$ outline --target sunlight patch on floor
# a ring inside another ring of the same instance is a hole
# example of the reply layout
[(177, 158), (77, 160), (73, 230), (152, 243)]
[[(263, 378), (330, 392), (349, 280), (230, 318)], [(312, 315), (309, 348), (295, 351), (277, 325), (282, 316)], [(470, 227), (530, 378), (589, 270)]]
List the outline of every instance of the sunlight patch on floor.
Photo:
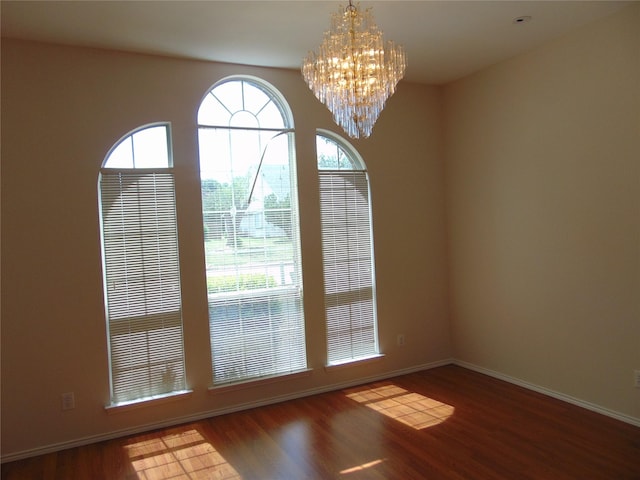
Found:
[(384, 462), (384, 459), (380, 459), (369, 462), (340, 471), (340, 475), (347, 475), (353, 473), (361, 472), (365, 470), (376, 466)]
[(453, 415), (455, 407), (407, 390), (388, 382), (365, 386), (352, 388), (344, 391), (347, 397), (400, 422), (416, 429), (422, 429), (434, 426), (443, 422)]
[(177, 433), (160, 436), (148, 435), (144, 439), (125, 446), (134, 469), (140, 480), (197, 479), (242, 479), (238, 473), (202, 436), (198, 431), (193, 429)]

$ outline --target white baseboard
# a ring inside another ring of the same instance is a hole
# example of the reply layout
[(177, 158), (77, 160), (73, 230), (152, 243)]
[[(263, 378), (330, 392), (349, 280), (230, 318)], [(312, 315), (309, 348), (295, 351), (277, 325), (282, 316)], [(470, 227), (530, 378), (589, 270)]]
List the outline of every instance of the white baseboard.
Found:
[(453, 359), (446, 359), (427, 364), (423, 364), (403, 369), (387, 372), (377, 375), (362, 377), (349, 381), (336, 383), (285, 395), (272, 397), (229, 407), (210, 410), (190, 415), (172, 418), (165, 421), (142, 425), (131, 428), (81, 438), (8, 454), (0, 456), (0, 463), (10, 462), (72, 448), (126, 436), (138, 434), (161, 428), (166, 428), (222, 415), (287, 401), (351, 387), (434, 368), (454, 363)]
[(640, 427), (640, 419), (608, 409), (598, 405), (552, 390), (485, 368), (466, 362), (457, 359), (453, 359), (452, 363), (461, 367), (502, 380), (522, 387), (563, 401), (612, 418)]

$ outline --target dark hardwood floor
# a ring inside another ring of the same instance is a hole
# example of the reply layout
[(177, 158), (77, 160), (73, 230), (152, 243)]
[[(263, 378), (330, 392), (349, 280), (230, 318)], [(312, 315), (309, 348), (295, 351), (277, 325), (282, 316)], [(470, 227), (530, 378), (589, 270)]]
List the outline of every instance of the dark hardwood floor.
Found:
[(640, 428), (586, 410), (456, 366), (446, 366), (367, 385), (213, 418), (172, 428), (67, 450), (2, 465), (2, 478), (6, 480), (25, 479), (261, 479), (410, 479), (605, 480), (640, 479)]

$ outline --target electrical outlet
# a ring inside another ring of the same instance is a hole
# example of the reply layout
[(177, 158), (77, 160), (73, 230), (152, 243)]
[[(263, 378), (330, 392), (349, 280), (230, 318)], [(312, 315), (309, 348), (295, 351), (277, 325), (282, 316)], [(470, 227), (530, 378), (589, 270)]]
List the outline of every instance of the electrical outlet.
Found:
[(397, 337), (397, 345), (400, 346), (404, 346), (405, 342), (405, 335), (403, 334), (398, 334)]
[(634, 385), (636, 388), (640, 388), (640, 370), (635, 370), (634, 373)]
[(62, 410), (70, 410), (75, 408), (75, 397), (73, 392), (67, 392), (69, 393), (64, 393), (61, 395), (62, 399)]

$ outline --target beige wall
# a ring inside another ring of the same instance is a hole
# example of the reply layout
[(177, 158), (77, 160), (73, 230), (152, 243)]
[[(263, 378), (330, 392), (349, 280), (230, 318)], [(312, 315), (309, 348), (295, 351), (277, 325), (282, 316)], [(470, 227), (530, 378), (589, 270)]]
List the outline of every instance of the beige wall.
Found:
[[(355, 143), (370, 169), (377, 270), (380, 342), (385, 358), (372, 364), (327, 372), (324, 338), (319, 215), (314, 136), (316, 127), (337, 131), (327, 110), (312, 95), (297, 72), (226, 65), (2, 40), (2, 454), (4, 458), (36, 449), (195, 416), (409, 370), (451, 358), (447, 309), (443, 177), (439, 88), (402, 83), (377, 124), (374, 139)], [(227, 393), (210, 393), (210, 368), (195, 125), (196, 112), (201, 98), (215, 82), (231, 74), (250, 74), (267, 80), (282, 92), (291, 106), (296, 124), (306, 311), (311, 376)], [(108, 415), (103, 408), (110, 400), (102, 288), (97, 200), (97, 172), (109, 148), (129, 130), (154, 121), (172, 121), (178, 201), (187, 373), (192, 396), (172, 403)], [(77, 409), (62, 412), (60, 394), (75, 391)], [(396, 334), (406, 334), (406, 346), (396, 347)]]
[(640, 368), (640, 28), (640, 5), (636, 4), (609, 18), (575, 32), (548, 45), (445, 87), (445, 116), (446, 190), (450, 260), (452, 334), (456, 359), (636, 418), (640, 418), (640, 389), (633, 388), (633, 371)]

